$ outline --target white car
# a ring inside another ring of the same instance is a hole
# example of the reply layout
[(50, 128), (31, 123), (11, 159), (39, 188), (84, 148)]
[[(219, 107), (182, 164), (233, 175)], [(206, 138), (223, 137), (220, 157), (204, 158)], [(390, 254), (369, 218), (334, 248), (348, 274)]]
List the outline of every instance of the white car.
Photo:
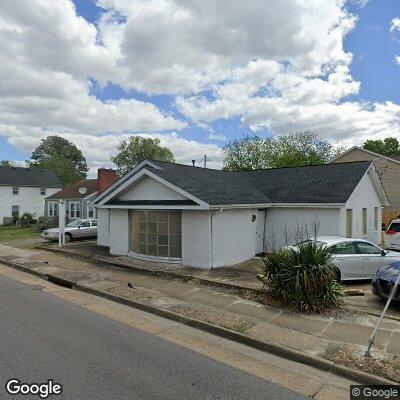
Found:
[[(77, 219), (67, 224), (65, 228), (65, 241), (68, 242), (73, 239), (84, 238), (97, 237), (97, 219)], [(51, 229), (47, 229), (42, 232), (42, 238), (49, 240), (59, 240), (59, 228), (53, 228)]]
[(394, 219), (396, 220), (392, 220), (387, 228), (385, 236), (385, 247), (388, 249), (400, 250), (400, 219)]
[[(309, 240), (316, 240), (317, 243), (330, 249), (332, 254), (334, 263), (340, 270), (340, 280), (372, 279), (376, 273), (378, 269), (393, 262), (400, 261), (400, 254), (396, 252), (387, 251), (372, 243), (366, 240), (331, 236), (332, 237), (317, 237)], [(302, 242), (292, 246), (287, 246), (290, 248), (296, 248)]]

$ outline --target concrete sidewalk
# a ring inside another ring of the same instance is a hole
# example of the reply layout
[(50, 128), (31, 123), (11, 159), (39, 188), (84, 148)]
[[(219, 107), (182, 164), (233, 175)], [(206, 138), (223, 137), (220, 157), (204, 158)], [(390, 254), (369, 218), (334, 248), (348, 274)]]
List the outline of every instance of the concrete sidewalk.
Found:
[(108, 263), (118, 266), (119, 265), (136, 270), (149, 271), (156, 273), (174, 275), (190, 278), (196, 278), (210, 281), (219, 284), (223, 284), (240, 287), (244, 289), (257, 290), (261, 289), (261, 283), (255, 279), (257, 273), (256, 260), (251, 260), (229, 267), (216, 268), (211, 270), (205, 269), (193, 268), (179, 264), (168, 264), (138, 260), (131, 257), (110, 255), (108, 248), (97, 245), (96, 241), (87, 240), (89, 241), (75, 241), (60, 249), (58, 244), (50, 242), (43, 243), (37, 247), (74, 256), (92, 261)]
[[(257, 340), (280, 345), (315, 356), (321, 356), (330, 345), (344, 343), (360, 346), (365, 346), (376, 322), (377, 317), (362, 313), (345, 313), (336, 317), (313, 316), (294, 313), (246, 299), (223, 288), (200, 286), (190, 281), (184, 282), (177, 280), (143, 274), (105, 265), (98, 265), (39, 250), (18, 249), (6, 246), (0, 246), (0, 259), (15, 262), (42, 274), (49, 274), (63, 280), (85, 287), (130, 299), (138, 303), (229, 329)], [(382, 355), (400, 355), (400, 322), (392, 320), (384, 320), (374, 348)]]

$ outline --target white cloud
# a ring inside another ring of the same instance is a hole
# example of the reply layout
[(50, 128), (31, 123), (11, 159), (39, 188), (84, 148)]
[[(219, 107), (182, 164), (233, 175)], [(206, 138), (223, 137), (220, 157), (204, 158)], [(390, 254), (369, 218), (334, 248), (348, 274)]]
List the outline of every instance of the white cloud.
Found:
[[(359, 93), (360, 85), (350, 74), (352, 55), (343, 49), (344, 36), (356, 25), (357, 18), (346, 10), (347, 0), (269, 0), (267, 8), (264, 0), (191, 0), (96, 0), (103, 12), (95, 25), (78, 16), (70, 0), (13, 0), (0, 0), (2, 10), (0, 21), (0, 134), (6, 136), (11, 144), (29, 152), (49, 133), (59, 134), (74, 141), (82, 148), (92, 167), (108, 164), (118, 142), (129, 134), (142, 134), (156, 136), (172, 149), (178, 161), (187, 163), (206, 154), (220, 166), (221, 154), (219, 146), (185, 139), (177, 133), (190, 123), (206, 130), (209, 141), (229, 140), (228, 131), (218, 135), (208, 125), (217, 120), (235, 118), (255, 131), (267, 128), (278, 134), (301, 130), (314, 130), (327, 138), (343, 144), (361, 143), (365, 138), (379, 138), (390, 135), (399, 137), (400, 119), (399, 105), (392, 103), (365, 103), (349, 100), (349, 96)], [(150, 102), (127, 99), (101, 101), (92, 94), (91, 83), (94, 79), (98, 85), (117, 84), (127, 91), (131, 89), (150, 94), (169, 94), (186, 120), (177, 114), (167, 113)], [(394, 18), (391, 31), (400, 29), (400, 19)], [(367, 1), (353, 0), (362, 5)]]
[(227, 141), (228, 138), (223, 134), (221, 133), (217, 133), (213, 132), (207, 135), (210, 140), (217, 141)]
[(400, 30), (400, 18), (396, 18), (392, 19), (391, 23), (390, 32), (397, 31), (395, 30)]
[(102, 102), (91, 94), (91, 85), (88, 79), (95, 69), (97, 79), (105, 81), (115, 67), (115, 61), (106, 48), (97, 44), (97, 28), (77, 15), (71, 2), (66, 0), (51, 1), (47, 0), (24, 1), (17, 0), (12, 2), (1, 1), (2, 13), (0, 20), (0, 107), (0, 135), (8, 137), (10, 143), (28, 152), (32, 151), (42, 138), (51, 133), (68, 136), (75, 141), (86, 135), (93, 142), (93, 146), (82, 148), (89, 160), (91, 150), (99, 146), (100, 139), (96, 137), (105, 133), (140, 132), (150, 133), (184, 129), (186, 123), (159, 110), (154, 104), (133, 99), (121, 99)]

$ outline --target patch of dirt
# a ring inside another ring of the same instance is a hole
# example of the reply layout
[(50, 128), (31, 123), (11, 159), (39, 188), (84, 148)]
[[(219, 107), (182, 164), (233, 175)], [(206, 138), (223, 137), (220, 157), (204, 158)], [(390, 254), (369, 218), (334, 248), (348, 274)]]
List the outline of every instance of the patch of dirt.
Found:
[(117, 286), (106, 290), (110, 293), (130, 299), (139, 302), (146, 303), (153, 300), (157, 298), (157, 294), (151, 291), (145, 289), (135, 288), (134, 289), (126, 287), (121, 286)]
[(382, 353), (373, 352), (373, 357), (367, 357), (364, 355), (365, 349), (355, 345), (343, 344), (329, 344), (325, 351), (321, 356), (340, 365), (348, 367), (385, 378), (396, 382), (400, 382), (400, 356), (383, 355)]
[(255, 325), (258, 321), (249, 317), (216, 309), (195, 304), (187, 304), (180, 304), (168, 307), (168, 310), (178, 313), (191, 318), (196, 319), (233, 330), (238, 332), (243, 333), (248, 329)]

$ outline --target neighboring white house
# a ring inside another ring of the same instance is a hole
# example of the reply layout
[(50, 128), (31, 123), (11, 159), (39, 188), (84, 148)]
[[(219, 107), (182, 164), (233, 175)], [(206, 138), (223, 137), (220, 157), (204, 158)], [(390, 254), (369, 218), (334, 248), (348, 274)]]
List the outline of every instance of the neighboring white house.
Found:
[(181, 263), (185, 265), (202, 268), (209, 268), (235, 264), (250, 259), (256, 254), (284, 245), (314, 234), (314, 229), (318, 228), (318, 235), (336, 235), (367, 239), (378, 244), (381, 239), (381, 207), (387, 204), (387, 198), (372, 162), (360, 162), (238, 172), (230, 172), (155, 161), (144, 161), (112, 185), (93, 201), (98, 210), (98, 245), (109, 246), (111, 254), (128, 255), (143, 259)]
[(0, 225), (2, 225), (5, 218), (10, 218), (14, 216), (20, 216), (25, 213), (29, 213), (34, 214), (38, 217), (44, 214), (45, 197), (50, 195), (59, 191), (63, 186), (53, 171), (35, 168), (9, 167), (0, 167)]

